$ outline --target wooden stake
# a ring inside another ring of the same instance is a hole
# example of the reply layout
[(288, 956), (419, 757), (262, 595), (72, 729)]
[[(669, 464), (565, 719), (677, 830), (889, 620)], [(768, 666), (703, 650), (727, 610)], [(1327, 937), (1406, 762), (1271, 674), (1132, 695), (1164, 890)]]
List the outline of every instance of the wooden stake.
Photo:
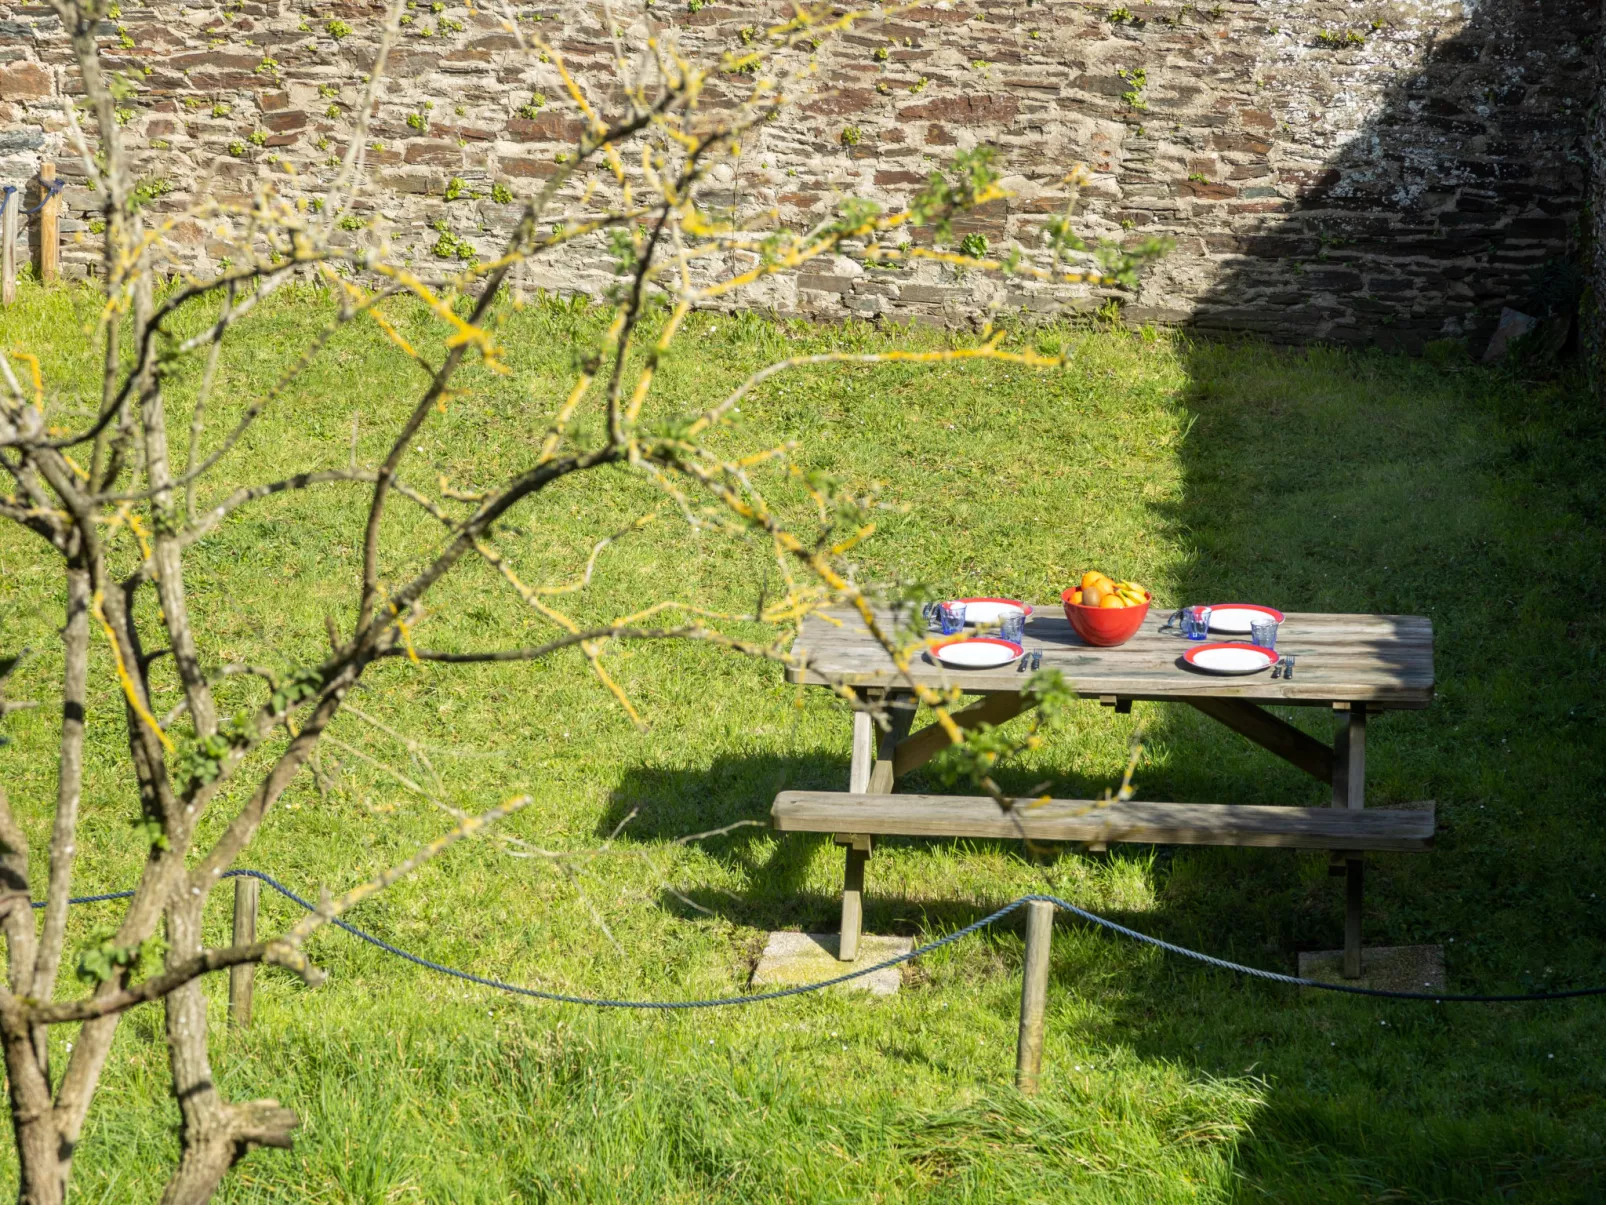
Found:
[[(256, 879), (243, 876), (235, 879), (235, 890), (232, 943), (237, 946), (255, 942), (260, 882)], [(253, 1000), (255, 964), (238, 964), (230, 968), (229, 991), (229, 1020), (231, 1027), (242, 1030), (250, 1027)]]
[(1033, 900), (1028, 905), (1016, 1079), (1017, 1088), (1025, 1094), (1035, 1094), (1038, 1089), (1042, 1058), (1048, 977), (1055, 904)]
[[(48, 284), (59, 278), (59, 210), (62, 196), (58, 193), (45, 202), (39, 213), (39, 250), (38, 265), (40, 282)], [(39, 181), (42, 195), (46, 194), (56, 179), (56, 166), (50, 162), (43, 162), (39, 170)]]
[(9, 306), (16, 302), (16, 257), (15, 252), (18, 227), (18, 215), (23, 204), (22, 195), (19, 191), (9, 194), (3, 217), (0, 221), (0, 303)]

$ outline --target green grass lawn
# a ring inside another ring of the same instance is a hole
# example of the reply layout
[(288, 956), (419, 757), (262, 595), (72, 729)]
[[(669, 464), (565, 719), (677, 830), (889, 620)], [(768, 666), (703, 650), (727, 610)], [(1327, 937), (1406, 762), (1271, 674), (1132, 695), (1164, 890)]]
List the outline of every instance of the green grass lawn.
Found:
[[(1350, 999), (1242, 981), (1061, 921), (1055, 941), (1043, 1093), (1028, 1101), (1011, 1089), (1021, 950), (1018, 923), (952, 946), (912, 969), (894, 999), (826, 994), (737, 1010), (682, 1014), (596, 1012), (523, 1001), (429, 974), (335, 932), (313, 943), (330, 982), (315, 992), (272, 969), (259, 975), (257, 1023), (245, 1037), (223, 1033), (223, 979), (212, 982), (217, 1068), (231, 1097), (277, 1096), (305, 1119), (295, 1151), (255, 1153), (228, 1181), (223, 1200), (240, 1202), (1597, 1201), (1606, 1195), (1601, 1000), (1526, 1006), (1445, 1006)], [(1294, 609), (1426, 613), (1435, 623), (1440, 697), (1428, 711), (1385, 715), (1369, 735), (1370, 802), (1437, 801), (1441, 835), (1433, 853), (1370, 860), (1365, 926), (1369, 944), (1445, 943), (1452, 991), (1537, 990), (1606, 981), (1606, 849), (1601, 836), (1606, 419), (1578, 386), (1377, 355), (1189, 342), (1181, 337), (1060, 331), (1032, 337), (1075, 353), (1066, 370), (890, 366), (785, 376), (742, 407), (741, 441), (801, 440), (805, 458), (900, 503), (863, 550), (862, 575), (1049, 600), (1087, 566), (1143, 581), (1166, 603), (1234, 596)], [(849, 720), (825, 691), (788, 688), (776, 668), (692, 646), (649, 645), (611, 654), (610, 666), (652, 725), (637, 733), (575, 654), (530, 667), (380, 666), (354, 703), (417, 748), (348, 713), (333, 735), (475, 811), (518, 791), (537, 799), (506, 831), (553, 850), (592, 850), (633, 813), (607, 854), (562, 869), (484, 840), (460, 847), (352, 915), (356, 924), (427, 957), (552, 990), (659, 999), (741, 993), (767, 930), (834, 925), (841, 856), (828, 841), (747, 828), (687, 846), (675, 837), (764, 816), (777, 789), (846, 785)], [(870, 863), (866, 929), (931, 938), (1044, 887), (1146, 932), (1256, 966), (1291, 971), (1297, 952), (1341, 943), (1341, 898), (1322, 854), (1129, 847), (1032, 865), (1009, 843), (884, 842)], [(364, 499), (353, 488), (334, 486), (267, 500), (231, 519), (187, 570), (210, 657), (290, 665), (317, 655), (325, 614), (350, 617)], [(1050, 746), (1004, 776), (1014, 789), (1054, 776), (1062, 794), (1096, 790), (1118, 776), (1133, 724), (1147, 733), (1140, 798), (1294, 804), (1323, 803), (1322, 787), (1186, 708), (1141, 703), (1121, 717), (1086, 701)], [(512, 375), (468, 374), (471, 389), (431, 422), (406, 472), (419, 486), (484, 484), (528, 457), (590, 313), (554, 304), (503, 316)], [(358, 458), (373, 463), (420, 377), (374, 329), (343, 331), (228, 461), (230, 481), (268, 481), (294, 468), (345, 464), (356, 416)], [(379, 769), (328, 748), (344, 765), (327, 794), (303, 775), (244, 860), (307, 893), (367, 876), (446, 827), (444, 813)], [(78, 1201), (154, 1201), (176, 1147), (159, 1012), (147, 1007), (125, 1022), (79, 1156)], [(582, 614), (602, 616), (669, 594), (706, 605), (751, 605), (764, 558), (665, 518), (606, 552)], [(754, 366), (797, 350), (947, 339), (701, 315), (665, 373), (668, 398), (706, 401)], [(121, 783), (120, 704), (106, 661), (95, 662), (79, 890), (131, 883), (142, 854), (133, 793)], [(59, 576), (30, 536), (0, 532), (0, 651), (34, 647), (10, 694), (50, 699), (58, 673)], [(651, 489), (621, 473), (599, 488), (559, 487), (553, 506), (503, 540), (528, 578), (580, 566), (591, 543), (652, 502)], [(93, 397), (93, 357), (75, 335), (94, 310), (86, 295), (24, 288), (23, 305), (0, 313), (0, 346), (33, 349), (63, 395)], [(440, 648), (539, 638), (546, 629), (488, 572), (448, 582), (416, 638)], [(219, 423), (267, 386), (326, 313), (306, 294), (268, 307), (223, 365)], [(53, 714), (48, 707), (9, 719), (0, 773), (39, 853), (53, 795)], [(398, 511), (391, 546), (426, 534), (425, 520)], [(1283, 713), (1325, 737), (1331, 715), (1292, 708)], [(109, 915), (87, 906), (73, 920), (82, 939)], [(289, 922), (293, 909), (264, 892), (267, 920)], [(228, 893), (220, 891), (210, 924), (224, 940)]]

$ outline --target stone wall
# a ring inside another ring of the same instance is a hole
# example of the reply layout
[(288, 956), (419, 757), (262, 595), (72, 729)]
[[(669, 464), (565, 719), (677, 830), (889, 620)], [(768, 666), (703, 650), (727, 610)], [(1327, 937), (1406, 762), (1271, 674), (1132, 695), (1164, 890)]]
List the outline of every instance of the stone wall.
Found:
[[(728, 202), (806, 223), (849, 194), (896, 204), (960, 147), (995, 144), (1016, 195), (971, 218), (959, 232), (1036, 248), (1045, 217), (1065, 204), (1065, 175), (1080, 161), (1093, 173), (1078, 211), (1084, 234), (1118, 241), (1167, 234), (1176, 247), (1127, 305), (1129, 319), (1257, 331), (1277, 337), (1410, 346), (1445, 337), (1483, 338), (1504, 303), (1519, 304), (1538, 263), (1576, 251), (1588, 181), (1587, 144), (1600, 0), (1267, 0), (1206, 5), (1091, 5), (1050, 0), (945, 0), (866, 24), (819, 50), (818, 91), (745, 151)], [(285, 192), (317, 195), (345, 141), (382, 9), (372, 4), (175, 0), (150, 8), (123, 7), (103, 29), (106, 51), (137, 85), (124, 128), (152, 193), (151, 212), (177, 211), (198, 195), (240, 193), (265, 173)], [(515, 199), (540, 184), (580, 127), (562, 108), (552, 66), (525, 52), (488, 11), (417, 3), (373, 127), (375, 184), (363, 201), (395, 222), (395, 238), (422, 260), (465, 243), (489, 251), (519, 211)], [(961, 322), (988, 304), (1045, 313), (1098, 303), (1072, 289), (993, 281), (931, 265), (907, 272), (872, 271), (845, 256), (767, 288), (761, 303), (789, 312)], [(92, 220), (92, 200), (64, 144), (63, 101), (77, 86), (59, 25), (48, 6), (0, 3), (0, 177), (17, 182), (48, 156), (71, 178), (69, 233)], [(779, 7), (660, 0), (623, 16), (628, 38), (653, 24), (673, 24), (691, 51), (736, 48)], [(556, 41), (581, 79), (601, 80), (613, 56), (599, 6), (518, 8), (519, 19)], [(594, 293), (612, 277), (601, 248), (577, 248), (533, 283)], [(170, 233), (181, 253), (197, 260), (222, 253), (201, 228), (181, 222)], [(87, 244), (67, 251), (80, 272), (94, 260)]]

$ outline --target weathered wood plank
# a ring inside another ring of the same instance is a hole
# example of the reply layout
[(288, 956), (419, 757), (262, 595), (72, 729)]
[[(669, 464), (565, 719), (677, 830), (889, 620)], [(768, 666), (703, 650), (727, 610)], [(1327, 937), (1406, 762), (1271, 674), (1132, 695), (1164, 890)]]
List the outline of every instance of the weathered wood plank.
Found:
[(1055, 840), (1359, 850), (1416, 851), (1432, 848), (1435, 820), (1432, 805), (1401, 810), (1279, 807), (1130, 801), (1108, 804), (1093, 801), (1057, 800), (1038, 806), (1024, 804), (1007, 813), (988, 797), (913, 795), (855, 795), (831, 792), (788, 791), (777, 796), (770, 817), (778, 831), (849, 832), (884, 835)]
[(1324, 782), (1332, 782), (1334, 770), (1334, 751), (1320, 741), (1255, 704), (1238, 699), (1213, 699), (1195, 698), (1188, 701), (1193, 707)]

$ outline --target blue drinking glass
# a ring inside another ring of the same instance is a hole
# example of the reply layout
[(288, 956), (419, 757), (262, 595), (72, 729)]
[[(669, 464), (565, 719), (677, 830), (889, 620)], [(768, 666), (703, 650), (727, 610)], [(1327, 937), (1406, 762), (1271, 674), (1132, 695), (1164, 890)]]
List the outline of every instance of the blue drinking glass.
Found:
[(1184, 637), (1190, 640), (1203, 641), (1208, 639), (1209, 625), (1212, 609), (1207, 606), (1183, 607), (1181, 626)]
[(966, 606), (963, 602), (950, 601), (939, 604), (938, 615), (942, 634), (949, 635), (960, 633), (964, 630)]

